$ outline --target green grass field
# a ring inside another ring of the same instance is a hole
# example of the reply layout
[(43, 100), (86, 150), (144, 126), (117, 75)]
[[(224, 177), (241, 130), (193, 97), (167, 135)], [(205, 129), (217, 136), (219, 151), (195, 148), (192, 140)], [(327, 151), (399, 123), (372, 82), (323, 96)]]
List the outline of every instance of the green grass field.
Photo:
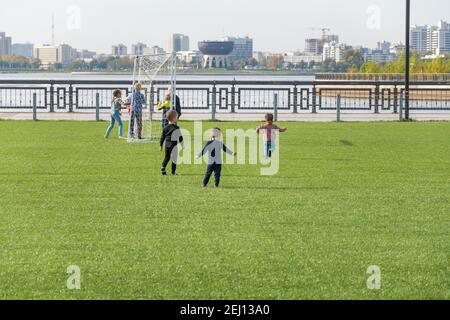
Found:
[[(159, 172), (162, 156), (156, 144), (129, 144), (116, 138), (102, 139), (107, 122), (22, 122), (0, 121), (0, 298), (13, 299), (336, 299), (450, 299), (450, 123), (362, 123), (318, 124), (288, 123), (289, 131), (281, 136), (281, 169), (278, 176), (260, 177), (258, 166), (225, 166), (221, 188), (203, 190), (199, 187), (206, 166), (181, 166), (178, 177), (161, 177)], [(380, 266), (382, 273), (382, 290), (368, 290), (366, 270), (371, 264)], [(67, 290), (68, 265), (81, 267), (82, 287), (79, 291)], [(220, 123), (221, 128), (254, 128), (257, 123)], [(193, 128), (193, 123), (180, 123), (185, 128)]]

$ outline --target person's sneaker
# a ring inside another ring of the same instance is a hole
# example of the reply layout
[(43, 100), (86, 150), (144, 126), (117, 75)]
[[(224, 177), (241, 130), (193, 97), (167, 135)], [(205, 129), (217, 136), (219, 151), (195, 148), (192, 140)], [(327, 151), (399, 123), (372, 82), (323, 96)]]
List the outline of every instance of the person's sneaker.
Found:
[(180, 176), (176, 173), (172, 173), (172, 176)]
[(166, 177), (167, 173), (166, 171), (162, 171), (161, 173), (164, 177), (165, 175)]
[(207, 186), (203, 183), (201, 185), (202, 190), (203, 188), (204, 190)]

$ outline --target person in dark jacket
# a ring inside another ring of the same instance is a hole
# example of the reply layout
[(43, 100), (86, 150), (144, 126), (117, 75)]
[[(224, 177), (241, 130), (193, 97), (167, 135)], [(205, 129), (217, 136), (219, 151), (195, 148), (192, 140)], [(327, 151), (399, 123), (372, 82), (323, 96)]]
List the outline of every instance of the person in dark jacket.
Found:
[(204, 179), (202, 183), (202, 188), (206, 188), (213, 173), (215, 178), (215, 187), (219, 188), (220, 181), (221, 177), (222, 167), (223, 162), (222, 157), (222, 151), (232, 156), (236, 156), (237, 154), (229, 149), (220, 139), (221, 135), (221, 130), (218, 128), (214, 128), (213, 133), (210, 140), (198, 155), (197, 158), (198, 160), (206, 154), (208, 154), (208, 164), (206, 173)]
[(172, 166), (171, 171), (172, 175), (176, 175), (177, 166), (178, 148), (178, 144), (182, 144), (180, 145), (183, 146), (183, 138), (181, 134), (180, 129), (177, 125), (178, 115), (176, 111), (172, 110), (167, 112), (166, 116), (168, 121), (168, 124), (163, 130), (160, 141), (160, 149), (162, 152), (165, 143), (165, 156), (162, 165), (161, 171), (162, 175), (167, 175), (166, 167), (172, 158)]
[[(175, 106), (174, 110), (177, 111), (178, 115), (179, 120), (180, 119), (182, 115), (182, 110), (181, 101), (178, 95), (176, 95), (175, 100)], [(169, 92), (170, 95), (174, 94), (173, 93), (173, 89), (174, 88), (170, 87)]]

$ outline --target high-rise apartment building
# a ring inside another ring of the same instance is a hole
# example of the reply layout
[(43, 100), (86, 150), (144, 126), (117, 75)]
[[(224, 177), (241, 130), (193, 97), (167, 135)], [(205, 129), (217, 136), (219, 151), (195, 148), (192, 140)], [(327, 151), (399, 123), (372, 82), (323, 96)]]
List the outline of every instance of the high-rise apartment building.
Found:
[(59, 49), (59, 60), (58, 62), (65, 66), (69, 65), (71, 63), (78, 58), (79, 54), (77, 50), (66, 44), (61, 44), (58, 49)]
[(386, 41), (382, 41), (377, 43), (377, 50), (386, 53), (390, 51), (392, 45), (391, 42)]
[(0, 56), (4, 55), (8, 55), (12, 54), (12, 38), (6, 36), (5, 32), (0, 32)]
[(34, 45), (30, 43), (17, 43), (12, 45), (12, 54), (17, 55), (23, 56), (30, 59), (31, 58), (33, 57), (34, 51)]
[(319, 55), (323, 53), (323, 48), (324, 44), (322, 39), (306, 39), (305, 42), (305, 54), (315, 55)]
[(114, 56), (123, 56), (128, 54), (128, 48), (123, 44), (117, 44), (119, 45), (114, 45), (112, 46), (112, 50), (111, 54)]
[(433, 29), (431, 35), (431, 49), (432, 53), (436, 55), (449, 54), (450, 52), (450, 24), (444, 21), (439, 21), (438, 26)]
[(431, 51), (431, 31), (432, 27), (430, 26), (413, 26), (410, 31), (411, 45), (411, 49), (416, 52), (420, 54), (424, 54), (430, 51)]
[(344, 54), (346, 50), (346, 45), (341, 43), (331, 42), (329, 43), (325, 43), (323, 47), (323, 60), (330, 60), (334, 61), (338, 63), (342, 61), (343, 61)]
[(147, 48), (147, 45), (139, 42), (140, 43), (133, 44), (132, 47), (131, 54), (134, 55), (138, 56), (139, 55), (143, 55), (144, 53), (145, 48)]
[(225, 37), (221, 40), (224, 41), (229, 41), (234, 43), (234, 47), (232, 52), (229, 56), (230, 61), (237, 61), (242, 60), (247, 61), (251, 59), (252, 59), (253, 55), (253, 39), (252, 39), (248, 37), (243, 38), (235, 37)]
[(182, 34), (172, 34), (169, 39), (168, 44), (168, 52), (172, 52), (189, 51), (190, 49), (190, 41), (189, 36)]
[(437, 26), (415, 26), (411, 27), (410, 33), (411, 39), (411, 49), (417, 52), (422, 55), (429, 53), (435, 55), (439, 55), (446, 54), (450, 53), (450, 24), (444, 21), (439, 21)]

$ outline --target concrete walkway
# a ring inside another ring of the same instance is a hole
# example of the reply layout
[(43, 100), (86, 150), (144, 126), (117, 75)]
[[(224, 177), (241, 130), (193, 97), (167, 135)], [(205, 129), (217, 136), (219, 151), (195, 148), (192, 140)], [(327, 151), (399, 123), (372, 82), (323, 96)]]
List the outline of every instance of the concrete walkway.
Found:
[[(38, 120), (53, 121), (95, 121), (95, 113), (75, 112), (71, 113), (65, 112), (59, 112), (51, 113), (47, 112), (37, 113)], [(308, 122), (331, 122), (336, 121), (336, 114), (330, 113), (320, 113), (316, 114), (306, 113), (302, 113), (294, 114), (290, 113), (288, 114), (279, 114), (279, 121)], [(370, 113), (343, 113), (341, 116), (342, 121), (351, 122), (392, 121), (399, 121), (399, 114), (383, 113), (378, 114)], [(262, 121), (264, 118), (264, 113), (217, 113), (216, 119), (222, 121)], [(450, 121), (450, 112), (422, 113), (416, 112), (411, 114), (411, 118), (418, 121)], [(32, 120), (32, 113), (28, 112), (8, 112), (6, 113), (0, 113), (0, 119), (5, 120)], [(211, 120), (211, 113), (183, 113), (182, 120)], [(100, 118), (102, 120), (109, 121), (110, 118), (109, 113), (101, 113)], [(155, 120), (159, 120), (161, 115), (155, 114)], [(127, 120), (128, 115), (124, 115), (124, 120)]]

